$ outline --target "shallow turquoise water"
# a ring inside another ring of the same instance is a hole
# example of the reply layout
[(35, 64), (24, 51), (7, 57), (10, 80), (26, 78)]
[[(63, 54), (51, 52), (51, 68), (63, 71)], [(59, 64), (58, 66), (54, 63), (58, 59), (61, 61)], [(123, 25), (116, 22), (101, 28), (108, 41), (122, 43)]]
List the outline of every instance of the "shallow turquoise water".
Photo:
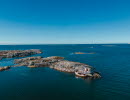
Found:
[[(104, 45), (98, 44), (94, 45), (90, 44), (85, 44), (87, 45), (5, 45), (7, 46), (1, 45), (0, 48), (2, 50), (13, 50), (20, 49), (18, 50), (31, 49), (42, 49), (44, 53), (35, 55), (35, 56), (39, 56), (40, 55), (44, 57), (51, 56), (62, 56), (66, 58), (68, 60), (85, 63), (90, 65), (96, 68), (102, 74), (102, 78), (101, 79), (93, 80), (77, 78), (72, 74), (67, 73), (59, 72), (55, 70), (47, 68), (36, 68), (32, 69), (25, 67), (21, 66), (21, 67), (12, 68), (8, 71), (0, 72), (0, 100), (68, 100), (83, 100), (81, 99), (90, 100), (130, 100), (130, 45), (126, 44)], [(4, 59), (0, 61), (0, 66), (12, 65), (13, 63), (13, 59)], [(76, 55), (72, 53), (75, 52), (85, 52), (89, 53), (91, 52), (95, 52), (95, 54), (90, 54)]]

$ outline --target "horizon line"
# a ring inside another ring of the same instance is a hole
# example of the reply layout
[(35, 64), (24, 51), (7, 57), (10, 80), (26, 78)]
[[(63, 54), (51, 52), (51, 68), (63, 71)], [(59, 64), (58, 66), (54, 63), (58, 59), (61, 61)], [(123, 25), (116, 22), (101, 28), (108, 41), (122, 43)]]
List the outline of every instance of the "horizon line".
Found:
[(15, 43), (6, 43), (4, 44), (5, 43), (1, 44), (0, 45), (60, 45), (65, 44), (63, 45), (68, 44), (66, 45), (71, 44), (69, 45), (74, 44), (130, 44), (130, 43), (17, 43), (19, 44)]

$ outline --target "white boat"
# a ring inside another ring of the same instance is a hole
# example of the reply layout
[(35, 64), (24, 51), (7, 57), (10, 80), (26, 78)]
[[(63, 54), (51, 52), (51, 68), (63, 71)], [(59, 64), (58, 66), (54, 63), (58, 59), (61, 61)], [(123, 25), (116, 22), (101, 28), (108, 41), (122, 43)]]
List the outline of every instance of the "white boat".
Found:
[(86, 77), (88, 75), (80, 73), (79, 72), (75, 72), (75, 75), (79, 77)]
[(75, 75), (79, 77), (92, 77), (92, 74), (85, 74), (77, 72), (75, 72)]

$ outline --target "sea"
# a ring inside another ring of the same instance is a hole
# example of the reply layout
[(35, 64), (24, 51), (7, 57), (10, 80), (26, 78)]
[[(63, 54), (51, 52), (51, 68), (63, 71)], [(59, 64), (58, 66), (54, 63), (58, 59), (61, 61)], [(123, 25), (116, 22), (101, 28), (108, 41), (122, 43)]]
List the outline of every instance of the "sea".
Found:
[[(66, 60), (84, 63), (94, 67), (98, 72), (100, 72), (102, 77), (99, 79), (92, 79), (88, 78), (84, 79), (77, 77), (74, 74), (70, 73), (66, 73), (62, 72), (46, 67), (33, 68), (29, 68), (25, 66), (18, 67), (14, 67), (8, 70), (0, 72), (0, 100), (130, 100), (130, 44), (45, 44), (43, 45), (0, 45), (0, 50), (19, 50), (36, 49), (40, 49), (44, 52), (41, 54), (31, 55), (34, 56), (40, 56), (44, 57), (55, 56), (60, 56), (65, 57)], [(0, 60), (0, 67), (4, 66), (13, 65), (13, 63), (14, 59), (20, 59), (18, 58), (7, 58), (5, 59)], [(87, 54), (75, 54), (75, 52), (83, 52)]]

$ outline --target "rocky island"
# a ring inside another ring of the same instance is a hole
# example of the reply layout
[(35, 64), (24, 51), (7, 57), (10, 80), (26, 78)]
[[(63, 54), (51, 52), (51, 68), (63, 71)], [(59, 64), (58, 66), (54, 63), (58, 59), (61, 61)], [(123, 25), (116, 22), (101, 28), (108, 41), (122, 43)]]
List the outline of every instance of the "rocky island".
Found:
[(32, 49), (28, 50), (1, 50), (0, 53), (0, 60), (4, 58), (9, 58), (20, 57), (24, 57), (36, 54), (42, 53), (41, 50), (37, 49)]
[(95, 78), (99, 78), (101, 77), (99, 73), (95, 72), (94, 73), (94, 69), (93, 67), (86, 64), (81, 63), (77, 62), (70, 61), (66, 60), (64, 60), (64, 57), (53, 56), (44, 58), (40, 56), (36, 57), (30, 57), (19, 59), (15, 59), (14, 63), (17, 64), (12, 67), (25, 66), (32, 68), (43, 67), (47, 67), (52, 68), (59, 71), (73, 73), (77, 72), (84, 73), (85, 69), (88, 69), (90, 72), (91, 77)]
[(0, 71), (3, 71), (8, 69), (12, 67), (25, 66), (29, 67), (29, 68), (46, 67), (52, 68), (56, 70), (64, 72), (75, 73), (77, 76), (79, 73), (79, 77), (81, 74), (81, 76), (85, 75), (83, 76), (88, 76), (94, 78), (99, 78), (101, 77), (99, 73), (95, 72), (94, 73), (94, 68), (92, 66), (82, 63), (70, 61), (64, 59), (64, 57), (54, 56), (44, 58), (44, 57), (39, 56), (31, 57), (25, 57), (25, 56), (26, 56), (42, 53), (41, 50), (37, 49), (32, 49), (30, 50), (10, 50), (0, 51), (0, 57), (5, 58), (23, 57), (26, 58), (16, 59), (14, 61), (14, 65), (10, 66), (0, 67)]

